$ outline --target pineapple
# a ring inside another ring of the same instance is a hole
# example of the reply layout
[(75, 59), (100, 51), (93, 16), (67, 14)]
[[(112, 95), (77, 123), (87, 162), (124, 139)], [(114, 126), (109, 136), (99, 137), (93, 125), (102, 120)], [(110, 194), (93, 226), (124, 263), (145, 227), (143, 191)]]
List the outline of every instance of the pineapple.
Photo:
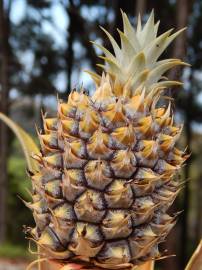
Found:
[(171, 29), (157, 37), (159, 22), (155, 23), (153, 11), (143, 28), (139, 17), (136, 30), (132, 27), (125, 13), (122, 12), (124, 32), (119, 31), (121, 42), (120, 48), (108, 31), (104, 30), (112, 45), (114, 54), (99, 44), (94, 44), (101, 49), (105, 56), (100, 56), (105, 60), (105, 65), (100, 65), (103, 70), (102, 76), (88, 71), (96, 84), (96, 90), (90, 98), (84, 91), (71, 91), (67, 102), (58, 101), (58, 110), (56, 118), (49, 118), (43, 115), (43, 132), (38, 132), (41, 148), (41, 155), (34, 156), (40, 166), (40, 170), (36, 173), (30, 173), (33, 187), (32, 202), (25, 203), (33, 212), (36, 227), (28, 230), (34, 240), (40, 248), (42, 257), (48, 258), (62, 262), (78, 262), (82, 265), (93, 266), (110, 269), (131, 269), (148, 260), (161, 258), (158, 248), (159, 243), (163, 242), (176, 221), (176, 214), (169, 216), (167, 211), (179, 192), (181, 184), (174, 180), (174, 176), (188, 156), (175, 146), (183, 127), (174, 123), (173, 115), (170, 103), (163, 105), (163, 94), (166, 88), (181, 83), (173, 81), (161, 76), (170, 68), (186, 64), (177, 59), (157, 60), (171, 42), (180, 34), (183, 29), (173, 34)]

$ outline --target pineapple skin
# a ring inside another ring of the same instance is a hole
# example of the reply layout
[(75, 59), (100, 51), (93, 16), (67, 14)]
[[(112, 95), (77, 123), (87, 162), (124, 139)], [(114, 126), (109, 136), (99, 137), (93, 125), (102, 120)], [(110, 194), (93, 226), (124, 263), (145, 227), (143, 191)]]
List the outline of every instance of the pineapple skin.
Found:
[[(114, 71), (114, 66), (107, 65), (102, 76), (90, 73), (98, 86), (94, 94), (91, 98), (84, 91), (78, 92), (72, 90), (67, 102), (58, 101), (58, 112), (56, 118), (48, 118), (43, 116), (44, 127), (43, 132), (38, 132), (41, 146), (41, 155), (33, 157), (39, 162), (40, 171), (31, 175), (33, 187), (33, 202), (25, 203), (32, 211), (37, 226), (29, 231), (33, 239), (40, 247), (42, 257), (68, 262), (77, 262), (109, 269), (126, 268), (132, 268), (151, 259), (157, 259), (161, 256), (158, 250), (159, 243), (163, 242), (176, 221), (177, 213), (171, 216), (167, 214), (167, 210), (173, 202), (181, 188), (181, 184), (174, 180), (174, 176), (188, 156), (175, 146), (183, 127), (175, 125), (170, 104), (161, 107), (157, 104), (162, 95), (165, 86), (178, 83), (167, 81), (158, 83), (159, 78), (155, 79), (157, 62), (148, 61), (142, 42), (140, 61), (145, 61), (146, 65), (132, 76), (130, 68), (126, 70), (119, 60), (119, 69), (126, 75), (121, 77), (119, 73)], [(167, 69), (183, 63), (176, 59), (168, 63)], [(149, 19), (150, 27), (146, 30), (156, 30), (152, 14)], [(121, 57), (127, 54), (122, 45)], [(126, 16), (123, 12), (123, 22), (128, 23)], [(123, 35), (132, 36), (127, 31), (127, 26)], [(139, 24), (136, 34), (141, 33)], [(140, 55), (137, 49), (133, 54)]]

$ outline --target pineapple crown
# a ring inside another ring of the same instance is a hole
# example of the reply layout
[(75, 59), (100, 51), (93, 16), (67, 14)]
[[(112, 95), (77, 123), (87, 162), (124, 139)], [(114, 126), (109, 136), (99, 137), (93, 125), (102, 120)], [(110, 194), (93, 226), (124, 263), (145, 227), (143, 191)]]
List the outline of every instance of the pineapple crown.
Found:
[[(160, 56), (174, 39), (183, 31), (186, 29), (184, 28), (172, 34), (173, 29), (171, 29), (162, 34), (157, 36), (159, 25), (159, 21), (155, 24), (154, 17), (154, 12), (152, 11), (147, 21), (143, 27), (139, 15), (136, 29), (134, 29), (125, 13), (121, 10), (123, 22), (123, 32), (118, 29), (118, 32), (120, 36), (121, 44), (121, 48), (116, 42), (109, 32), (102, 28), (109, 40), (113, 48), (114, 54), (113, 54), (103, 46), (95, 42), (91, 42), (105, 54), (98, 57), (105, 60), (105, 65), (97, 64), (107, 75), (107, 79), (113, 86), (113, 94), (116, 96), (131, 96), (144, 89), (147, 93), (157, 88), (163, 88), (181, 84), (180, 82), (168, 80), (166, 77), (162, 77), (163, 74), (170, 69), (178, 65), (187, 65), (187, 64), (178, 59), (172, 59), (158, 60)], [(91, 76), (98, 87), (106, 81), (105, 73), (101, 76), (90, 71), (87, 71)]]

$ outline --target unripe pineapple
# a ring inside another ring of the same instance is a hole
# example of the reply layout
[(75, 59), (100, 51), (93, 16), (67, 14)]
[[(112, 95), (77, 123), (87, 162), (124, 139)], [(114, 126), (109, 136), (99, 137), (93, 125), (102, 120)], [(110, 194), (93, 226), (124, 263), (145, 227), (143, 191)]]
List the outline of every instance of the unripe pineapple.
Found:
[(185, 153), (175, 146), (183, 127), (175, 125), (170, 103), (164, 106), (158, 105), (166, 88), (180, 83), (168, 80), (161, 76), (169, 69), (177, 65), (185, 65), (178, 59), (157, 60), (167, 47), (178, 35), (181, 31), (171, 34), (172, 29), (157, 37), (158, 23), (154, 23), (153, 12), (144, 26), (138, 21), (137, 30), (133, 29), (125, 13), (122, 12), (124, 31), (119, 31), (121, 42), (121, 49), (111, 35), (105, 31), (114, 49), (114, 55), (101, 45), (96, 44), (104, 53), (105, 66), (100, 65), (104, 70), (102, 77), (89, 71), (96, 84), (96, 91), (90, 98), (84, 91), (78, 92), (72, 90), (67, 102), (58, 102), (58, 115), (54, 118), (43, 117), (44, 132), (39, 134), (41, 146), (41, 156), (34, 156), (40, 166), (39, 172), (32, 175), (33, 191), (33, 203), (26, 203), (32, 211), (37, 226), (30, 231), (34, 240), (41, 248), (41, 256), (49, 258), (69, 262), (77, 262), (109, 269), (131, 268), (148, 260), (159, 258), (158, 244), (163, 241), (175, 223), (176, 215), (168, 216), (167, 210), (174, 200), (180, 189), (180, 183), (176, 182), (173, 177), (187, 157)]

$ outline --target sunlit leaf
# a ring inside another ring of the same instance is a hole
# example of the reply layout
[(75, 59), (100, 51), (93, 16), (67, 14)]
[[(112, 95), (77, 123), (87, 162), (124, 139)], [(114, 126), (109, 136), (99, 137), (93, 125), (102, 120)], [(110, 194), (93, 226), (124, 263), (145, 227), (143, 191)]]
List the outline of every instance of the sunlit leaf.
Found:
[(185, 269), (186, 270), (202, 270), (202, 240), (201, 240), (197, 248), (193, 254), (188, 264)]
[(39, 150), (37, 146), (31, 137), (25, 131), (9, 118), (3, 114), (1, 112), (0, 114), (0, 120), (2, 120), (14, 133), (17, 137), (21, 145), (27, 162), (27, 166), (29, 170), (33, 172), (37, 171), (38, 167), (38, 165), (37, 163), (32, 157), (33, 154), (39, 154)]

